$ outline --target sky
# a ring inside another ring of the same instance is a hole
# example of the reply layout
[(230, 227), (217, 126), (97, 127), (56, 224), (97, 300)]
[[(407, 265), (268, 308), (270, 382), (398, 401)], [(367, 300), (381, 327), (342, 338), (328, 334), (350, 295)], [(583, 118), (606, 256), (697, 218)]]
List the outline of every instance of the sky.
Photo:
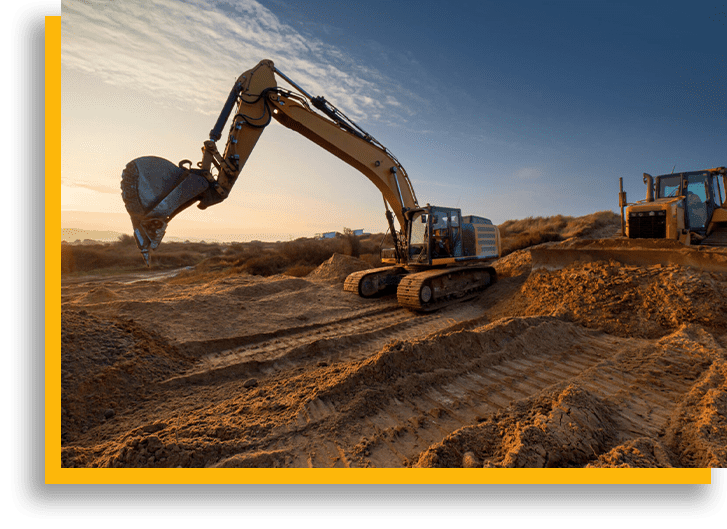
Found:
[[(144, 1), (62, 1), (62, 227), (132, 232), (119, 191), (121, 169), (137, 156), (156, 155), (173, 161), (201, 159), (201, 149), (237, 76), (265, 58), (312, 95), (324, 96), (393, 152), (406, 169), (420, 203), (462, 208), (462, 213), (484, 216), (498, 224), (507, 220), (560, 214), (578, 216), (604, 210), (618, 211), (618, 178), (622, 177), (630, 202), (645, 197), (641, 175), (703, 169), (727, 164), (727, 7), (724, 0), (708, 2), (547, 2), (440, 2), (242, 0), (233, 2), (152, 0)], [(274, 122), (267, 127), (227, 200), (204, 211), (189, 207), (171, 222), (166, 237), (214, 240), (285, 240), (348, 227), (378, 233), (386, 230), (382, 196), (366, 177), (308, 140)]]

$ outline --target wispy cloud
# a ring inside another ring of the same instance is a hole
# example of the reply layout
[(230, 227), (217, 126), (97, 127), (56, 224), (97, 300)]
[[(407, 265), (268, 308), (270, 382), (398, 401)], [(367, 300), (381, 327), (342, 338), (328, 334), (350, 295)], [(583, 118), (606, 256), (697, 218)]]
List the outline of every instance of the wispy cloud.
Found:
[(523, 167), (516, 171), (514, 176), (519, 179), (528, 180), (534, 180), (539, 178), (543, 176), (544, 172), (540, 168), (536, 167)]
[(61, 185), (71, 188), (79, 188), (86, 189), (102, 193), (117, 195), (120, 193), (120, 189), (118, 185), (113, 186), (79, 181), (63, 177), (61, 180)]
[(229, 4), (200, 0), (149, 0), (133, 1), (62, 2), (62, 64), (68, 69), (91, 73), (110, 84), (144, 92), (171, 106), (213, 115), (219, 112), (222, 103), (238, 75), (264, 58), (272, 59), (281, 70), (314, 95), (324, 95), (355, 120), (403, 122), (413, 113), (404, 102), (414, 97), (390, 78), (369, 66), (363, 65), (348, 52), (309, 35), (305, 35), (283, 22), (267, 8), (253, 0), (244, 0)]

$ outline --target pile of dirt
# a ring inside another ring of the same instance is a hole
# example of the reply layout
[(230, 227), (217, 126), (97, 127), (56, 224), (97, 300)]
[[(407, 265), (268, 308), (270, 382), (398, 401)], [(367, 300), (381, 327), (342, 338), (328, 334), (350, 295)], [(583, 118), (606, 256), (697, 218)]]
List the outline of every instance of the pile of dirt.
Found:
[(326, 379), (317, 390), (317, 398), (336, 400), (341, 404), (340, 410), (355, 416), (371, 413), (393, 399), (405, 399), (427, 391), (432, 385), (442, 385), (468, 372), (474, 372), (514, 359), (539, 355), (555, 355), (567, 346), (575, 346), (595, 332), (549, 317), (509, 318), (476, 329), (431, 335), (419, 340), (392, 342), (375, 355), (363, 361), (351, 364)]
[(536, 397), (517, 402), (506, 409), (487, 418), (480, 424), (463, 428), (449, 435), (441, 442), (423, 452), (415, 466), (422, 467), (504, 467), (512, 468), (581, 467), (607, 447), (614, 429), (614, 410), (600, 398), (578, 385), (572, 384), (565, 387), (557, 387)]
[(189, 359), (162, 338), (142, 328), (132, 321), (104, 319), (89, 314), (84, 310), (79, 311), (63, 310), (61, 316), (61, 405), (62, 409), (61, 430), (62, 442), (71, 442), (90, 429), (117, 415), (131, 404), (140, 402), (151, 384), (177, 372), (188, 365)]
[(665, 442), (672, 452), (676, 454), (679, 460), (679, 466), (723, 468), (727, 467), (727, 360), (724, 355), (724, 349), (715, 349), (722, 352), (722, 356), (714, 361), (682, 400), (674, 413), (666, 430)]
[(334, 255), (310, 273), (307, 277), (309, 279), (320, 280), (338, 283), (344, 283), (346, 278), (352, 273), (371, 268), (370, 263), (354, 257), (338, 254), (332, 254)]
[(66, 467), (646, 467), (727, 467), (727, 274), (698, 271), (678, 265), (635, 267), (610, 261), (579, 263), (557, 271), (533, 270), (530, 248), (511, 254), (493, 263), (501, 279), (477, 299), (421, 315), (398, 307), (395, 295), (371, 301), (344, 291), (341, 284), (350, 273), (372, 267), (365, 261), (337, 253), (305, 278), (275, 275), (265, 277), (234, 273), (137, 283), (98, 277), (92, 282), (64, 283), (62, 313), (62, 464)]
[(518, 250), (503, 257), (495, 261), (492, 266), (495, 268), (498, 278), (512, 277), (530, 273), (532, 266), (532, 257), (529, 249)]
[(686, 323), (696, 323), (722, 334), (727, 327), (727, 275), (701, 271), (676, 265), (640, 267), (623, 265), (615, 261), (601, 262), (578, 263), (557, 271), (533, 270), (520, 291), (528, 303), (525, 313), (529, 315), (550, 315), (623, 336), (651, 338), (662, 336)]
[[(478, 419), (478, 423), (460, 428), (420, 454), (415, 466), (426, 467), (704, 467), (720, 468), (727, 466), (727, 351), (711, 334), (698, 325), (683, 325), (675, 332), (657, 340), (630, 340), (628, 349), (617, 348), (619, 352), (571, 380), (548, 387), (528, 398), (513, 402), (505, 408)], [(579, 345), (578, 350), (585, 354), (585, 349)]]
[(105, 286), (101, 285), (91, 289), (83, 296), (75, 301), (80, 304), (98, 303), (102, 303), (116, 300), (120, 296)]

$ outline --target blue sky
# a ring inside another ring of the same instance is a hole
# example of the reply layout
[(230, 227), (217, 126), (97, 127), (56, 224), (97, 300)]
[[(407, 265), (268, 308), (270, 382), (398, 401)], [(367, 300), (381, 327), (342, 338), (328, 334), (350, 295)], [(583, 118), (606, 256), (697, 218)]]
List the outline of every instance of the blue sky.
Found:
[[(413, 2), (359, 1), (354, 3), (269, 0), (224, 3), (157, 0), (150, 2), (63, 2), (63, 223), (93, 223), (94, 213), (102, 213), (106, 227), (128, 225), (118, 191), (119, 171), (134, 157), (153, 154), (176, 161), (197, 156), (236, 76), (265, 57), (274, 60), (277, 67), (314, 95), (323, 95), (389, 148), (407, 169), (420, 202), (463, 208), (463, 213), (487, 216), (498, 224), (508, 219), (561, 214), (574, 216), (617, 207), (618, 177), (622, 177), (631, 201), (643, 198), (642, 172), (658, 174), (727, 164), (727, 43), (727, 8), (724, 2)], [(181, 237), (284, 239), (346, 227), (385, 230), (381, 196), (367, 179), (313, 144), (273, 122), (265, 132), (228, 200), (203, 212), (187, 211), (174, 220), (169, 233)]]

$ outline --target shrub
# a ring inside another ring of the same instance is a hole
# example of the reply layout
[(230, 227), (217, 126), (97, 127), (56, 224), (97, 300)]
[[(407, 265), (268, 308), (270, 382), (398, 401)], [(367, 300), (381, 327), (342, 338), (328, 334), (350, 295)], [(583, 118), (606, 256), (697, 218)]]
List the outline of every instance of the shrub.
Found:
[(604, 228), (612, 228), (616, 230), (620, 224), (620, 216), (610, 211), (602, 211), (580, 217), (574, 217), (559, 215), (548, 217), (530, 217), (518, 220), (509, 220), (499, 225), (502, 243), (502, 255), (504, 256), (514, 251), (542, 243), (563, 240), (573, 237), (586, 238)]
[(246, 272), (252, 275), (268, 276), (282, 273), (286, 268), (288, 263), (280, 258), (280, 254), (266, 254), (261, 256), (252, 258), (246, 261), (242, 268)]
[(134, 237), (128, 234), (123, 234), (118, 237), (118, 241), (115, 243), (121, 246), (130, 246), (134, 247), (136, 246), (136, 242)]
[(302, 277), (306, 276), (317, 268), (315, 266), (301, 265), (295, 265), (290, 267), (285, 270), (283, 274), (294, 277)]

